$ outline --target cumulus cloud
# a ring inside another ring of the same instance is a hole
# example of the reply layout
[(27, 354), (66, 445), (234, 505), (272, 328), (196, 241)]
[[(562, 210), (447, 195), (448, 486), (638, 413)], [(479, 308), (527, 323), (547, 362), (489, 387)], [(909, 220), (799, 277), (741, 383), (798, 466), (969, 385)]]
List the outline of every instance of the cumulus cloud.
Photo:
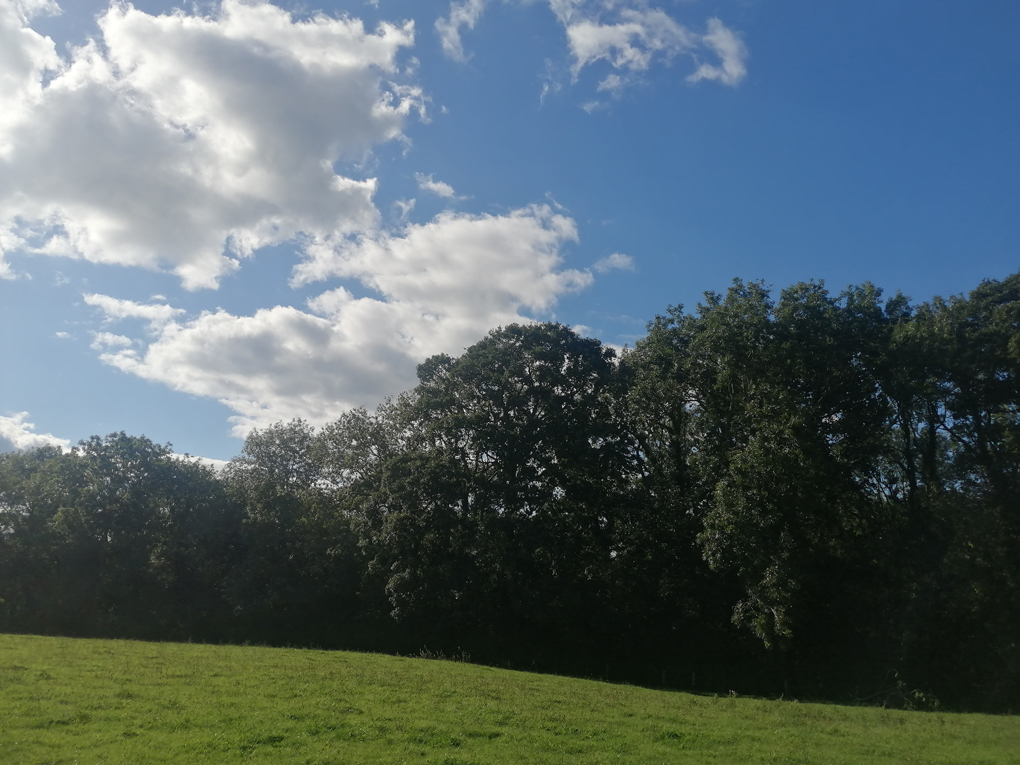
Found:
[(630, 256), (619, 253), (614, 253), (593, 264), (592, 269), (599, 273), (606, 273), (615, 270), (621, 270), (632, 271), (636, 269), (633, 260)]
[[(52, 40), (26, 28), (32, 17), (42, 13), (55, 13), (57, 9), (54, 3), (43, 0), (23, 0), (16, 2), (0, 0), (0, 163), (11, 154), (14, 148), (8, 136), (9, 131), (23, 120), (26, 114), (39, 100), (42, 91), (41, 78), (49, 71), (58, 69), (61, 65)], [(0, 213), (0, 279), (13, 280), (16, 275), (4, 258), (5, 251), (12, 249), (20, 243), (20, 237), (8, 233), (2, 223), (4, 214)]]
[(70, 441), (48, 434), (39, 434), (34, 432), (35, 424), (25, 421), (29, 414), (28, 412), (20, 412), (10, 416), (0, 416), (0, 452), (5, 452), (25, 450), (46, 446), (55, 446), (63, 449), (70, 447)]
[[(687, 81), (714, 80), (734, 87), (746, 74), (747, 49), (737, 36), (716, 17), (708, 21), (707, 34), (700, 34), (681, 24), (663, 10), (649, 6), (647, 0), (548, 0), (549, 7), (565, 30), (569, 54), (572, 60), (570, 71), (575, 82), (582, 70), (602, 61), (613, 70), (600, 80), (596, 90), (616, 94), (657, 62), (667, 64), (681, 54), (690, 55), (700, 65)], [(452, 3), (450, 17), (436, 21), (444, 51), (449, 57), (459, 61), (467, 60), (460, 34), (462, 28), (473, 29), (485, 8), (485, 0), (467, 0)], [(719, 65), (699, 61), (706, 51), (718, 57)], [(543, 97), (558, 88), (547, 76), (542, 93)]]
[(57, 4), (44, 0), (4, 0), (0, 5), (0, 102), (6, 107), (0, 110), (0, 156), (6, 156), (13, 150), (5, 133), (9, 128), (25, 118), (25, 113), (40, 100), (42, 90), (41, 78), (45, 72), (60, 69), (62, 64), (52, 40), (37, 33), (27, 26), (33, 17), (40, 14), (58, 12)]
[(332, 277), (355, 278), (392, 301), (411, 302), (442, 313), (444, 306), (456, 306), (477, 315), (489, 315), (494, 311), (515, 313), (519, 307), (540, 311), (550, 308), (560, 293), (589, 285), (591, 276), (579, 271), (557, 271), (562, 244), (579, 239), (574, 221), (544, 205), (534, 205), (499, 215), (444, 212), (428, 223), (407, 226), (399, 235), (383, 234), (349, 240), (334, 249), (310, 248), (308, 260), (296, 267), (293, 282), (297, 286)]
[[(40, 0), (0, 0), (0, 253), (16, 251), (83, 258), (91, 261), (172, 270), (188, 289), (212, 287), (256, 249), (300, 236), (309, 244), (375, 228), (379, 216), (373, 202), (376, 180), (348, 178), (333, 171), (336, 161), (359, 158), (374, 145), (403, 137), (403, 127), (412, 110), (425, 115), (421, 89), (400, 81), (399, 51), (413, 44), (414, 24), (382, 24), (370, 33), (357, 18), (317, 16), (299, 22), (271, 3), (223, 0), (214, 16), (190, 15), (181, 11), (156, 17), (116, 2), (98, 19), (101, 36), (60, 59), (52, 41), (27, 27), (32, 13), (56, 7)], [(10, 269), (0, 265), (0, 276), (10, 277)]]
[(443, 198), (452, 199), (457, 198), (456, 192), (451, 185), (441, 181), (434, 180), (432, 174), (426, 175), (419, 173), (415, 173), (415, 178), (420, 190), (431, 193)]
[[(562, 268), (562, 247), (578, 238), (574, 222), (542, 204), (496, 216), (443, 213), (429, 223), (407, 225), (401, 232), (359, 237), (331, 247), (310, 247), (308, 259), (294, 270), (295, 286), (338, 277), (357, 281), (377, 294), (358, 298), (341, 285), (308, 300), (308, 311), (281, 305), (241, 317), (221, 310), (186, 321), (173, 319), (158, 327), (156, 337), (135, 347), (112, 348), (100, 357), (119, 369), (179, 390), (220, 400), (234, 411), (234, 435), (243, 436), (253, 427), (299, 416), (319, 425), (356, 406), (374, 407), (386, 396), (414, 386), (416, 365), (435, 352), (459, 353), (494, 326), (530, 320), (530, 314), (550, 311), (561, 295), (587, 287), (593, 278), (589, 272)], [(112, 299), (94, 302), (113, 320), (137, 315), (150, 307)]]

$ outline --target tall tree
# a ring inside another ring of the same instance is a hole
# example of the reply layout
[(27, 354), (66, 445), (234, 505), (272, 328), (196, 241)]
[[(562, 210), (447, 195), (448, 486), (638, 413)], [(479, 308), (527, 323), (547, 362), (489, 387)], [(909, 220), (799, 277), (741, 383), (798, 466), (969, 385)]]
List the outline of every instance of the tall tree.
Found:
[(635, 475), (635, 443), (626, 430), (623, 406), (624, 380), (613, 351), (558, 324), (511, 326), (493, 332), (456, 359), (444, 355), (431, 358), (419, 367), (420, 384), (400, 406), (406, 429), (406, 448), (386, 466), (386, 510), (377, 531), (390, 573), (387, 587), (396, 615), (446, 620), (460, 628), (555, 629), (597, 611), (613, 573), (618, 523), (627, 506)]
[(224, 585), (247, 634), (257, 634), (262, 639), (280, 642), (297, 639), (331, 645), (356, 609), (361, 565), (349, 519), (337, 511), (331, 490), (331, 466), (323, 457), (314, 428), (300, 419), (251, 431), (240, 454), (223, 470), (230, 498), (244, 511), (241, 537), (244, 553)]
[(216, 593), (216, 582), (223, 572), (225, 528), (229, 524), (221, 490), (210, 468), (176, 457), (169, 446), (158, 445), (145, 438), (117, 433), (81, 442), (67, 454), (50, 449), (4, 457), (3, 483), (4, 545), (22, 571), (12, 579), (23, 584), (13, 601), (33, 604), (36, 629), (77, 634), (109, 634), (189, 636), (217, 617), (222, 604)]

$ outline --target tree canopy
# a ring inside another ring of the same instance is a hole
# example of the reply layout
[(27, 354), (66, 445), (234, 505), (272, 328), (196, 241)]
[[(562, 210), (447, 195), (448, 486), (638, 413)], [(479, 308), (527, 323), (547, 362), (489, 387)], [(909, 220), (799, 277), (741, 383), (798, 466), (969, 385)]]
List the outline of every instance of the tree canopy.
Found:
[(692, 313), (673, 306), (649, 323), (646, 336), (621, 353), (556, 323), (513, 325), (494, 330), (459, 356), (438, 355), (419, 365), (417, 386), (373, 411), (354, 410), (321, 429), (296, 420), (251, 432), (240, 455), (220, 473), (174, 455), (170, 447), (120, 433), (88, 439), (65, 453), (51, 447), (0, 455), (0, 629), (66, 634), (260, 641), (405, 651), (467, 651), (478, 660), (643, 682), (904, 703), (934, 695), (955, 706), (1005, 710), (1020, 703), (1020, 303), (1020, 273), (959, 296), (916, 304), (866, 283), (834, 294), (819, 282), (798, 283), (775, 295), (762, 283), (736, 280), (725, 293), (708, 293)]

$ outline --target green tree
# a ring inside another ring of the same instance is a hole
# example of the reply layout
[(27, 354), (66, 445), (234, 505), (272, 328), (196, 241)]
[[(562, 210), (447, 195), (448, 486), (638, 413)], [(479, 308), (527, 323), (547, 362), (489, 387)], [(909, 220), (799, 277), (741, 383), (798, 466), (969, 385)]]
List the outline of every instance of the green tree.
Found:
[(378, 567), (387, 572), (387, 589), (396, 616), (444, 624), (453, 633), (470, 629), (499, 632), (540, 629), (562, 634), (567, 625), (596, 622), (614, 574), (619, 521), (626, 512), (636, 476), (635, 443), (626, 428), (623, 395), (626, 383), (613, 351), (558, 324), (540, 324), (497, 329), (458, 358), (435, 356), (419, 366), (420, 385), (393, 412), (402, 422), (403, 449), (387, 463), (375, 537)]
[(789, 640), (798, 619), (805, 615), (803, 586), (831, 576), (832, 562), (850, 554), (876, 514), (888, 408), (878, 393), (879, 360), (892, 325), (879, 300), (881, 292), (867, 284), (834, 297), (819, 283), (798, 284), (784, 291), (777, 305), (762, 283), (735, 281), (725, 296), (709, 292), (695, 315), (685, 315), (679, 307), (654, 322), (635, 353), (654, 368), (664, 395), (658, 403), (658, 437), (647, 453), (683, 487), (678, 502), (700, 527), (698, 537), (705, 560), (716, 570), (735, 574), (744, 590), (732, 613), (735, 622), (751, 629), (768, 646)]
[(338, 641), (338, 630), (351, 619), (357, 605), (361, 564), (349, 518), (339, 512), (334, 497), (338, 466), (325, 459), (315, 429), (300, 419), (251, 431), (240, 454), (223, 470), (230, 498), (243, 510), (241, 541), (243, 553), (225, 585), (240, 622), (238, 627), (246, 634), (281, 643), (297, 639), (328, 645)]
[(219, 484), (210, 468), (176, 457), (169, 446), (159, 446), (145, 438), (116, 433), (83, 441), (67, 453), (49, 449), (4, 457), (2, 497), (5, 558), (16, 571), (10, 581), (20, 583), (17, 593), (4, 598), (19, 620), (43, 630), (77, 634), (111, 634), (145, 636), (189, 636), (200, 630), (223, 609), (215, 588), (223, 566), (223, 526), (229, 523)]

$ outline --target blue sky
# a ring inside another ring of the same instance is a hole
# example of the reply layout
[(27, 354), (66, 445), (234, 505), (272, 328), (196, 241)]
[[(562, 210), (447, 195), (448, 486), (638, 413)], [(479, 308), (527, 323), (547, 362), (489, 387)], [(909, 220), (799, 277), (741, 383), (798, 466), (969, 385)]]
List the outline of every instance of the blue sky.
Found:
[(414, 366), (433, 352), (458, 353), (494, 326), (529, 319), (561, 321), (617, 346), (635, 342), (648, 320), (677, 302), (693, 307), (705, 290), (724, 290), (733, 278), (763, 279), (778, 289), (800, 280), (823, 279), (833, 291), (866, 280), (919, 301), (960, 292), (1018, 270), (1020, 256), (1020, 4), (1010, 0), (825, 3), (746, 0), (496, 0), (337, 2), (136, 3), (0, 1), (0, 449), (68, 442), (121, 429), (214, 460), (234, 457), (249, 429), (298, 416), (320, 425), (352, 406), (369, 406), (414, 384)]

